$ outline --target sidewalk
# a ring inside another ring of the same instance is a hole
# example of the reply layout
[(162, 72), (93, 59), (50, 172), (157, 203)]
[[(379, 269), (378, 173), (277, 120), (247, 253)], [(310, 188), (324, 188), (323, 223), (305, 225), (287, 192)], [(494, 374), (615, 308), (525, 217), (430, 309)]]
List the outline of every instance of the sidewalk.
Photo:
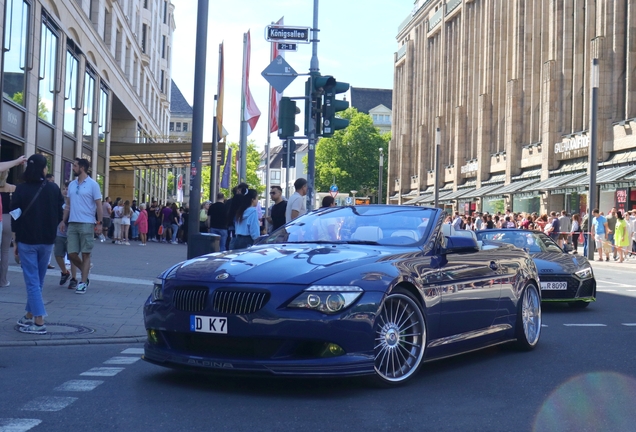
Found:
[(171, 265), (186, 259), (187, 247), (181, 244), (175, 245), (148, 242), (147, 247), (140, 247), (137, 241), (128, 246), (96, 241), (92, 256), (93, 267), (90, 277), (90, 285), (85, 295), (77, 295), (74, 290), (68, 290), (68, 282), (63, 286), (59, 286), (60, 272), (55, 263), (56, 269), (47, 271), (43, 295), (48, 315), (45, 319), (47, 330), (47, 335), (35, 335), (19, 333), (16, 322), (23, 315), (26, 301), (26, 292), (21, 269), (11, 257), (8, 276), (11, 286), (0, 288), (0, 346), (87, 344), (91, 343), (144, 342), (146, 337), (143, 321), (143, 306), (151, 291), (153, 279)]

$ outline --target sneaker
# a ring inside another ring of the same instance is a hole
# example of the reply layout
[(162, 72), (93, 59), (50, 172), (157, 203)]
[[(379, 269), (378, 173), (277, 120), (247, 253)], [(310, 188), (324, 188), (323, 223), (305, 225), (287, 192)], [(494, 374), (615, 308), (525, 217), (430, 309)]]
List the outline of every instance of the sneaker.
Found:
[(38, 325), (33, 323), (32, 325), (21, 327), (20, 326), (19, 331), (23, 333), (36, 334), (44, 335), (47, 333), (46, 326), (44, 325)]
[(28, 318), (25, 316), (24, 316), (18, 320), (17, 323), (20, 327), (27, 327), (34, 324), (34, 322), (33, 318)]
[(606, 257), (605, 261), (609, 261), (609, 257)]
[(124, 244), (129, 246), (130, 244), (127, 240)]
[(151, 238), (150, 241), (153, 242), (157, 242), (156, 238)]
[(180, 244), (176, 241), (171, 241), (170, 244), (177, 245), (175, 244)]
[(79, 282), (76, 288), (76, 294), (85, 294), (88, 286), (88, 284), (83, 282)]
[(48, 263), (47, 269), (55, 269), (55, 267), (53, 265), (49, 264)]
[(86, 286), (89, 287), (90, 285), (90, 279), (87, 278)]
[(65, 284), (69, 279), (71, 275), (70, 276), (70, 272), (65, 272), (67, 273), (61, 273), (61, 276), (59, 284), (61, 286)]
[(10, 286), (10, 281), (7, 281), (6, 284), (2, 285), (0, 285), (0, 287), (6, 287)]
[(78, 283), (78, 281), (76, 279), (72, 278), (69, 283), (68, 289), (75, 289), (77, 287)]
[(122, 243), (122, 242), (118, 240), (114, 243), (117, 245), (121, 245)]

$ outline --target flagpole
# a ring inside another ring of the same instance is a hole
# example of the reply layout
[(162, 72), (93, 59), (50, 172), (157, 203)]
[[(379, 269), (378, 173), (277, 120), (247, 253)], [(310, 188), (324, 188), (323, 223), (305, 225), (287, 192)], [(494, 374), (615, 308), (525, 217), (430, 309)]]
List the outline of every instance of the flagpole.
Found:
[[(216, 185), (217, 171), (218, 137), (217, 119), (216, 112), (216, 107), (214, 107), (215, 114), (213, 118), (213, 125), (212, 148), (210, 164), (211, 168), (210, 173), (210, 186), (209, 199), (212, 203), (216, 202)], [(214, 95), (214, 100), (218, 105), (218, 95)]]
[(243, 48), (243, 58), (242, 81), (242, 95), (240, 133), (240, 157), (238, 177), (238, 182), (246, 182), (246, 167), (244, 161), (246, 161), (247, 145), (247, 121), (244, 117), (247, 101), (245, 97), (246, 91), (246, 68), (247, 46), (247, 33), (244, 33)]

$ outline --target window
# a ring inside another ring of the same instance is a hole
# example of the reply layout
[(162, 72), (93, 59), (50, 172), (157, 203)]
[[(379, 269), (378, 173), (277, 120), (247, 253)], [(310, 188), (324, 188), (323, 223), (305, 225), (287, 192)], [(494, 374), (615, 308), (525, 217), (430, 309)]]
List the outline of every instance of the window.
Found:
[(378, 115), (374, 114), (372, 116), (373, 119), (373, 123), (378, 123)]
[(160, 88), (161, 92), (165, 92), (164, 84), (165, 78), (165, 72), (166, 71), (162, 70), (161, 71)]
[(169, 131), (172, 132), (174, 131), (174, 122), (170, 122), (169, 125)]
[(46, 15), (42, 15), (40, 61), (38, 95), (38, 117), (47, 122), (53, 124), (54, 120), (55, 97), (57, 88), (57, 67), (58, 39), (57, 32), (48, 21)]
[(26, 80), (25, 73), (27, 66), (29, 40), (30, 28), (29, 30), (30, 3), (26, 1), (14, 0), (10, 2), (5, 2), (5, 7), (6, 13), (4, 27), (4, 41), (3, 94), (6, 98), (10, 99), (22, 106), (25, 106), (24, 96)]
[(93, 133), (92, 129), (94, 121), (94, 109), (95, 87), (95, 79), (91, 72), (87, 69), (85, 74), (84, 89), (83, 124), (83, 143), (92, 149), (92, 139)]
[(143, 24), (142, 27), (142, 35), (141, 48), (143, 53), (146, 53), (146, 48), (147, 36), (148, 26), (145, 24)]
[(166, 24), (167, 24), (167, 19), (168, 13), (167, 15), (168, 7), (168, 1), (164, 0), (163, 17), (163, 23)]
[(165, 35), (163, 36), (162, 37), (162, 59), (165, 59), (166, 49), (166, 39), (167, 39)]
[(143, 3), (143, 7), (146, 9), (148, 9), (148, 0), (144, 0)]
[(78, 77), (79, 60), (73, 55), (71, 46), (69, 47), (66, 56), (66, 75), (64, 93), (65, 102), (64, 103), (64, 131), (69, 134), (75, 136), (76, 114), (77, 110), (79, 110), (79, 101), (77, 96), (78, 84)]
[(188, 123), (184, 122), (183, 124), (182, 131), (184, 132), (188, 132)]
[(176, 132), (181, 132), (181, 122), (176, 122)]
[(109, 132), (108, 121), (109, 89), (102, 85), (100, 89), (99, 109), (98, 134), (98, 153), (102, 155), (106, 155), (106, 134)]
[(270, 173), (270, 179), (272, 182), (276, 182), (280, 183), (281, 177), (281, 171), (279, 170), (271, 170)]

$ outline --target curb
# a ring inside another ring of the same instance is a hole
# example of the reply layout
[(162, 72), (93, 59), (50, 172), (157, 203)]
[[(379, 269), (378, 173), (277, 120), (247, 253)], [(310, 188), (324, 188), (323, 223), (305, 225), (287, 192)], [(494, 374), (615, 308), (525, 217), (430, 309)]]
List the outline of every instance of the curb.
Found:
[(136, 343), (146, 342), (148, 336), (142, 336), (118, 337), (96, 338), (88, 339), (84, 338), (72, 339), (33, 340), (25, 341), (0, 341), (0, 347), (32, 346), (62, 346), (66, 345), (109, 344)]

